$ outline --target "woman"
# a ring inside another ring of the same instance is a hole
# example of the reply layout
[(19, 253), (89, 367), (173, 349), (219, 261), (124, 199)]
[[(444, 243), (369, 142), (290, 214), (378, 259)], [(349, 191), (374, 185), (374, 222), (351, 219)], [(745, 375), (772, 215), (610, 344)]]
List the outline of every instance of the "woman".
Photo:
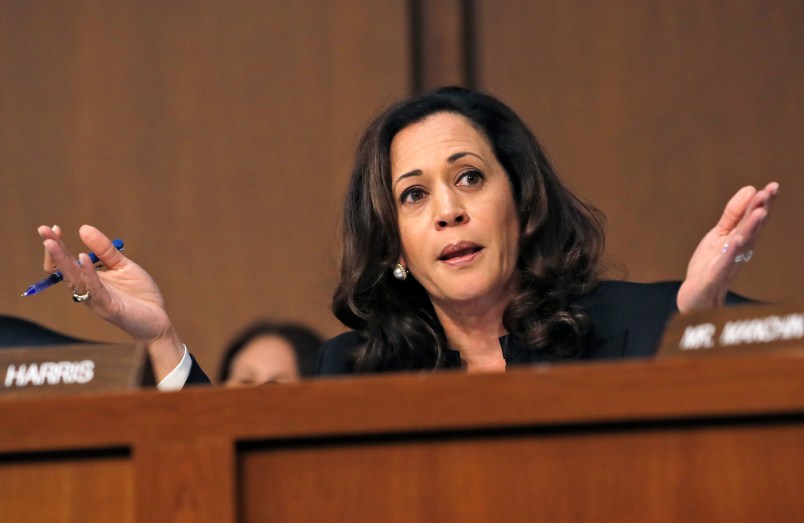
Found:
[(322, 341), (318, 335), (308, 328), (301, 325), (260, 321), (248, 326), (233, 339), (224, 352), (218, 381), (228, 386), (238, 386), (293, 382), (315, 374), (317, 354)]
[[(597, 281), (604, 234), (596, 212), (578, 201), (560, 182), (532, 134), (510, 109), (490, 96), (458, 88), (446, 88), (396, 104), (378, 117), (368, 128), (361, 141), (346, 198), (341, 276), (332, 307), (338, 319), (354, 330), (324, 344), (318, 359), (321, 374), (464, 366), (468, 371), (501, 371), (511, 364), (550, 359), (620, 357), (647, 354), (654, 348), (668, 313), (676, 308), (682, 312), (724, 305), (730, 283), (750, 251), (779, 187), (773, 182), (760, 191), (745, 186), (729, 201), (720, 221), (702, 240), (691, 259), (684, 283), (653, 286)], [(113, 248), (107, 237), (88, 225), (81, 228), (80, 236), (110, 270), (98, 274), (82, 253), (79, 265), (63, 246), (60, 229), (43, 226), (38, 231), (44, 240), (46, 270), (60, 269), (77, 295), (89, 294), (89, 307), (139, 340), (148, 341), (157, 377), (190, 373), (190, 382), (201, 378), (169, 321), (157, 286), (144, 271)]]

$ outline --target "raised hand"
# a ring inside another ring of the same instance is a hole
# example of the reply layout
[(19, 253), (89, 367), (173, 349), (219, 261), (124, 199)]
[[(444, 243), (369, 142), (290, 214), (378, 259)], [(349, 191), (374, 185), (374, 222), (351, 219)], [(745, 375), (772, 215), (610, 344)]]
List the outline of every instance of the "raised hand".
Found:
[(732, 281), (738, 272), (752, 257), (754, 244), (769, 213), (774, 199), (778, 192), (779, 184), (773, 181), (759, 191), (750, 186), (743, 187), (729, 200), (719, 221), (704, 237), (695, 250), (688, 265), (686, 277), (678, 293), (677, 304), (681, 312), (722, 306)]
[(185, 352), (165, 310), (162, 296), (157, 285), (146, 271), (115, 249), (110, 239), (93, 226), (85, 225), (79, 229), (79, 235), (88, 249), (95, 253), (107, 270), (97, 272), (88, 255), (82, 252), (77, 258), (70, 253), (62, 239), (62, 230), (58, 227), (40, 226), (37, 231), (42, 238), (45, 250), (44, 269), (49, 272), (57, 270), (62, 273), (65, 282), (79, 299), (86, 297), (81, 303), (89, 307), (94, 313), (120, 328), (137, 340), (147, 342), (156, 378), (161, 379), (178, 364)]

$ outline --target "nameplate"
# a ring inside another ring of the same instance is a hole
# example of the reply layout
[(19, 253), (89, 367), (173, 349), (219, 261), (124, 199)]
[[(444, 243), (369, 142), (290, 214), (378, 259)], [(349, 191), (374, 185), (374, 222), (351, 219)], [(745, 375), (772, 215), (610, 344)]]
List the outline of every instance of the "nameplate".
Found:
[(804, 351), (804, 306), (766, 306), (742, 306), (724, 309), (676, 315), (670, 320), (658, 352), (659, 356), (697, 355), (718, 354), (785, 352), (786, 353)]
[(121, 390), (135, 388), (153, 382), (149, 361), (143, 344), (72, 344), (66, 345), (17, 348), (0, 350), (0, 394), (11, 395), (62, 395), (80, 392)]

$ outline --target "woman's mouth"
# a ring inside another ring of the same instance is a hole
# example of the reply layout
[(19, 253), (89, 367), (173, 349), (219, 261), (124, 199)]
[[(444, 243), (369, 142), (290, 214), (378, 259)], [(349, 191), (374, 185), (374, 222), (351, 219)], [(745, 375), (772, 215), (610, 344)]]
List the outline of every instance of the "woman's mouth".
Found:
[(471, 242), (460, 242), (447, 245), (442, 251), (438, 259), (450, 265), (457, 266), (465, 265), (469, 263), (482, 251), (483, 247)]

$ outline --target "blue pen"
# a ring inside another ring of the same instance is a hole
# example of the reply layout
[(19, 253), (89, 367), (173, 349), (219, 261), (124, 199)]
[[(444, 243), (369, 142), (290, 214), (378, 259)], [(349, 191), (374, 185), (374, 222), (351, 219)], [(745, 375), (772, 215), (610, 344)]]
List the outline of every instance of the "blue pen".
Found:
[[(63, 279), (63, 275), (57, 271), (46, 278), (31, 285), (21, 296), (24, 297), (37, 294), (54, 285), (62, 281)], [(124, 242), (120, 239), (115, 239), (112, 243), (115, 248), (121, 252), (124, 248)], [(93, 265), (99, 262), (98, 257), (93, 253), (89, 251), (88, 255)]]

